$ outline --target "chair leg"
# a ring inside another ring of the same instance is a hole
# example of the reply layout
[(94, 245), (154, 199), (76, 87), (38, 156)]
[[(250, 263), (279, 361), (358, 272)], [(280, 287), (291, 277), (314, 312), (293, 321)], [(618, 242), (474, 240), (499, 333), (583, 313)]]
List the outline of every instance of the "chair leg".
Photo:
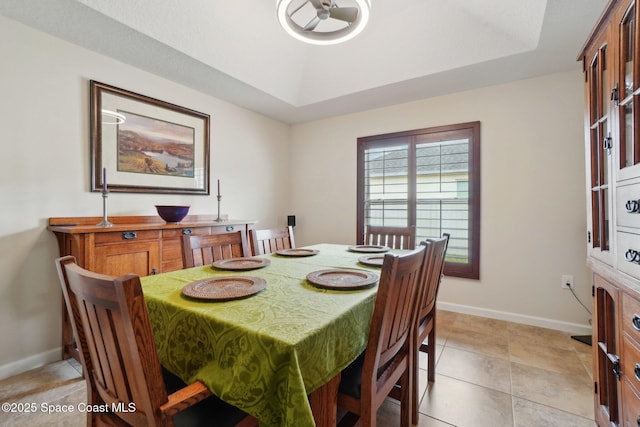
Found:
[[(408, 368), (407, 372), (403, 375), (401, 388), (401, 427), (408, 427), (412, 424), (417, 424), (417, 420), (414, 422), (412, 422), (412, 406), (413, 398), (412, 388), (411, 384), (413, 375), (410, 368)], [(417, 413), (416, 416), (417, 419)]]
[(416, 343), (417, 348), (413, 352), (412, 350), (413, 368), (411, 374), (411, 378), (409, 379), (411, 390), (410, 404), (411, 414), (411, 419), (413, 424), (416, 425), (418, 424), (419, 386), (419, 351), (420, 344)]
[(359, 427), (376, 427), (377, 417), (377, 410), (378, 408), (375, 404), (376, 399), (373, 395), (369, 395), (365, 392), (363, 396), (361, 396), (359, 410), (360, 408), (359, 421)]
[(337, 427), (351, 427), (355, 426), (358, 422), (360, 418), (359, 416), (350, 412), (347, 412), (339, 421), (337, 424)]
[(434, 382), (435, 380), (436, 351), (436, 341), (435, 324), (433, 328), (430, 332), (427, 339), (428, 347), (427, 351), (428, 357), (428, 369), (427, 373), (429, 382)]
[(371, 411), (365, 416), (361, 415), (360, 418), (360, 427), (376, 427), (377, 418), (377, 412), (375, 411)]

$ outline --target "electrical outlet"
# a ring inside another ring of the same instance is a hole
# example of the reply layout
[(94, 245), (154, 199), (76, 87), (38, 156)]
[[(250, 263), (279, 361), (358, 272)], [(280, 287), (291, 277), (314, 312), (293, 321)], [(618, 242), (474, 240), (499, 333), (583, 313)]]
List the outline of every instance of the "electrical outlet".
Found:
[(574, 285), (573, 281), (574, 279), (573, 275), (562, 275), (561, 288), (564, 289), (574, 289)]

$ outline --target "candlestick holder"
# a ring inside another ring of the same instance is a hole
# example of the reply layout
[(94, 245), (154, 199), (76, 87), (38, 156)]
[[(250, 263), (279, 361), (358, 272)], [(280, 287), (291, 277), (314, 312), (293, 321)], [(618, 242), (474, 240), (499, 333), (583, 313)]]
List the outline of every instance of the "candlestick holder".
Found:
[(96, 225), (98, 227), (113, 227), (112, 223), (108, 221), (107, 214), (107, 206), (108, 190), (103, 190), (102, 192), (103, 204), (103, 218), (101, 222)]
[(224, 220), (221, 218), (220, 209), (220, 204), (222, 196), (218, 194), (217, 197), (217, 217), (215, 221), (217, 222), (221, 222)]

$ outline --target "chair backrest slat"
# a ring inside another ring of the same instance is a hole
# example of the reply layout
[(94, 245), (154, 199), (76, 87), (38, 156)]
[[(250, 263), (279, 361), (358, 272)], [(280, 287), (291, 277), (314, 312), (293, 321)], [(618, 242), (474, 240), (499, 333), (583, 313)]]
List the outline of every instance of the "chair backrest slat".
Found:
[(364, 244), (369, 245), (378, 245), (387, 246), (393, 249), (415, 249), (416, 245), (416, 233), (415, 226), (403, 227), (369, 226), (367, 226), (365, 231)]
[(251, 251), (247, 241), (246, 232), (242, 229), (234, 232), (205, 235), (187, 235), (183, 236), (183, 263), (185, 268), (207, 265), (216, 261), (239, 257), (251, 257)]
[(253, 255), (260, 255), (272, 253), (279, 250), (295, 248), (295, 243), (292, 225), (287, 227), (275, 229), (266, 229), (258, 230), (252, 229), (249, 231), (252, 251)]
[[(388, 302), (390, 311), (389, 316), (389, 323), (390, 327), (386, 328), (385, 335), (386, 348), (383, 352), (381, 359), (381, 363), (386, 363), (390, 356), (397, 352), (398, 347), (404, 344), (404, 340), (408, 335), (412, 322), (415, 318), (415, 304), (421, 269), (410, 271), (396, 278), (398, 285), (397, 291), (389, 295), (390, 301)], [(414, 304), (408, 304), (407, 301), (414, 301)]]
[(425, 265), (423, 269), (422, 289), (418, 304), (419, 321), (427, 315), (434, 309), (444, 268), (447, 248), (450, 235), (444, 232), (443, 237), (436, 239), (428, 239), (420, 244), (427, 246), (427, 253)]

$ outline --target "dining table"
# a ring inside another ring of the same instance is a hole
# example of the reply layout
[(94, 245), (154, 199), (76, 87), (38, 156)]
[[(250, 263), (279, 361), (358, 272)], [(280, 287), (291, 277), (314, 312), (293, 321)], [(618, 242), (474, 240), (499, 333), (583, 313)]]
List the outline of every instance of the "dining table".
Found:
[[(216, 396), (259, 419), (260, 426), (277, 427), (335, 426), (337, 394), (340, 372), (360, 355), (366, 347), (380, 271), (373, 258), (383, 257), (355, 251), (353, 246), (336, 244), (316, 244), (299, 251), (267, 254), (252, 258), (255, 269), (229, 268), (220, 263), (143, 277), (141, 281), (161, 364), (188, 383), (200, 379)], [(237, 280), (262, 285), (263, 289), (242, 297), (236, 297), (232, 286), (228, 294), (211, 292), (198, 295), (199, 284), (206, 283), (205, 292), (216, 284), (233, 283)], [(339, 271), (356, 277), (352, 285), (344, 285), (323, 274)]]

